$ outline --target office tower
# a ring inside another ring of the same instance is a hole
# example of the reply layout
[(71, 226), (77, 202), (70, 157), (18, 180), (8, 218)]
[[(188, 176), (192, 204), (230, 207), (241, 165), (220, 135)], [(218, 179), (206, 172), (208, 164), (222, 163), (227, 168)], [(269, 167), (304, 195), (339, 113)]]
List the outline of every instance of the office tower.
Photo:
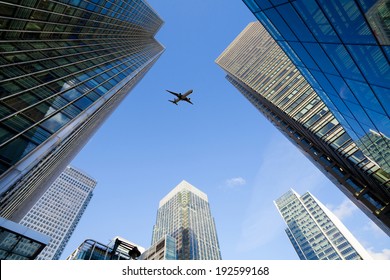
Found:
[[(389, 54), (390, 28), (388, 20), (390, 9), (390, 4), (388, 0), (371, 0), (318, 1), (308, 0), (286, 1), (263, 1), (243, 0), (258, 19), (269, 32), (333, 113), (354, 141), (363, 137), (371, 130), (376, 132), (384, 140), (390, 136), (390, 79)], [(386, 143), (382, 149), (374, 149), (372, 153), (367, 147), (373, 144), (368, 142), (358, 143), (360, 148), (369, 157), (378, 163), (386, 172), (390, 173), (390, 159), (382, 155), (390, 150), (390, 144)]]
[(90, 239), (85, 240), (71, 255), (67, 257), (67, 260), (126, 260), (137, 259), (139, 255), (145, 251), (145, 249), (121, 237), (117, 236), (107, 245), (101, 243), (97, 241)]
[(46, 260), (59, 259), (64, 249), (90, 201), (92, 197), (94, 189), (97, 183), (94, 179), (73, 167), (68, 166), (55, 181), (25, 216), (21, 221), (20, 224), (52, 237), (50, 242), (38, 256), (37, 260)]
[(154, 38), (163, 21), (144, 0), (93, 1), (89, 0), (42, 0), (38, 1), (22, 0), (0, 2), (0, 199), (0, 216), (13, 221), (19, 222), (102, 124), (147, 72), (161, 55), (164, 49)]
[(377, 163), (366, 157), (344, 128), (338, 121), (336, 117), (304, 78), (288, 57), (258, 21), (248, 25), (217, 59), (217, 64), (223, 68), (227, 74), (227, 79), (267, 118), (321, 170), (337, 187), (386, 233), (390, 236), (390, 185), (389, 176)]
[(144, 252), (141, 255), (139, 259), (142, 260), (177, 260), (176, 249), (176, 239), (168, 235), (166, 235), (156, 242)]
[(0, 217), (0, 260), (34, 260), (50, 241), (50, 237), (33, 230), (21, 225), (5, 219)]
[(177, 260), (217, 260), (221, 259), (221, 255), (216, 230), (215, 223), (211, 213), (207, 195), (184, 180), (170, 192), (160, 201), (157, 216), (156, 223), (153, 229), (152, 245), (158, 243), (166, 234), (176, 239)]
[(323, 205), (312, 195), (308, 192), (300, 197), (294, 190), (289, 190), (274, 202), (284, 220), (287, 225), (286, 232), (298, 255), (301, 260), (352, 260), (373, 259), (335, 215)]

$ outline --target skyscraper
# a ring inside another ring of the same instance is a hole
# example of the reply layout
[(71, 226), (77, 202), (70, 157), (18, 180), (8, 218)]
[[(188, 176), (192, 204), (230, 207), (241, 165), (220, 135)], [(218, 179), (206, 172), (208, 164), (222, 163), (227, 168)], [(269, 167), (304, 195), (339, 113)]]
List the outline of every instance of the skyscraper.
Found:
[(390, 74), (389, 57), (390, 26), (388, 20), (390, 9), (390, 4), (388, 0), (371, 0), (318, 1), (308, 0), (284, 1), (263, 1), (243, 0), (256, 17), (264, 26), (285, 52), (342, 125), (354, 141), (363, 137), (371, 131), (375, 131), (384, 141), (384, 149), (367, 149), (367, 145), (373, 147), (371, 141), (358, 143), (361, 150), (369, 157), (379, 163), (386, 172), (390, 173), (390, 159), (383, 155), (390, 150), (390, 144), (385, 142), (386, 137), (390, 137)]
[(227, 79), (297, 147), (353, 202), (383, 230), (390, 236), (390, 183), (389, 176), (377, 163), (366, 157), (334, 115), (282, 50), (258, 21), (247, 26), (216, 60), (217, 64), (223, 68), (227, 74)]
[(98, 1), (92, 0), (42, 0), (38, 1), (17, 0), (6, 2), (0, 2), (0, 197), (0, 216), (18, 223), (101, 125), (152, 66), (165, 49), (153, 38), (163, 22), (153, 9), (143, 0)]
[(177, 260), (217, 260), (221, 259), (221, 255), (216, 230), (215, 223), (211, 213), (207, 195), (184, 180), (179, 184), (160, 201), (157, 216), (156, 223), (153, 229), (152, 245), (160, 242), (162, 238), (168, 235), (176, 239)]
[(97, 183), (94, 179), (79, 170), (75, 169), (74, 167), (68, 166), (55, 181), (19, 223), (51, 237), (49, 244), (43, 250), (36, 259), (43, 260), (59, 259), (65, 247), (92, 197), (94, 189)]
[(286, 233), (298, 255), (301, 260), (350, 260), (373, 259), (368, 253), (334, 214), (330, 211), (308, 192), (300, 197), (295, 191), (291, 190), (284, 194), (274, 202), (280, 213), (287, 225)]

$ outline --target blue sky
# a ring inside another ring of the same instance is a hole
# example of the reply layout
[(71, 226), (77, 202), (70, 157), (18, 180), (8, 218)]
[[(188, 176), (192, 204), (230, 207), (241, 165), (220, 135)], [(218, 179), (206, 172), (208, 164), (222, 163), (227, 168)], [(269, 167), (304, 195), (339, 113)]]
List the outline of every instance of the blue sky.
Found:
[[(254, 17), (241, 1), (205, 0), (190, 1), (174, 0), (149, 0), (150, 5), (155, 9), (165, 22), (156, 38), (167, 48), (163, 55), (73, 161), (72, 165), (97, 179), (98, 183), (92, 200), (61, 257), (63, 260), (86, 239), (90, 238), (103, 243), (118, 235), (147, 248), (150, 244), (159, 201), (173, 188), (184, 179), (207, 194), (215, 220), (223, 259), (298, 259), (284, 231), (285, 225), (272, 202), (291, 187), (300, 194), (309, 191), (338, 215), (353, 234), (376, 258), (390, 258), (390, 239), (369, 220), (283, 136), (225, 79), (224, 73), (214, 61)], [(195, 90), (191, 96), (194, 104), (182, 103), (176, 106), (166, 100), (173, 98), (165, 89), (182, 92), (191, 88)]]

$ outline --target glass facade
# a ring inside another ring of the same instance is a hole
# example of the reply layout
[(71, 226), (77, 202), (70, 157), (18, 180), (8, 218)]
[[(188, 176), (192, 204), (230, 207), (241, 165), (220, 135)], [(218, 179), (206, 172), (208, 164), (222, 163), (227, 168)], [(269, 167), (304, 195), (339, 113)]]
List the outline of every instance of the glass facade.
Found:
[(37, 0), (0, 1), (0, 197), (1, 201), (0, 216), (19, 222), (20, 220), (83, 146), (102, 123), (141, 79), (161, 55), (165, 48), (153, 38), (163, 22), (151, 7), (144, 0), (123, 0), (119, 1), (103, 0)]
[[(390, 51), (390, 25), (388, 20), (390, 13), (390, 2), (386, 0), (298, 0), (294, 1), (252, 0), (243, 0), (258, 19), (269, 32), (333, 113), (352, 138), (366, 155), (377, 162), (386, 172), (390, 173), (390, 159), (385, 155), (390, 150), (390, 146), (387, 140), (390, 135), (390, 69), (389, 65)], [(375, 143), (366, 137), (372, 130), (383, 139), (383, 147), (375, 147)], [(357, 141), (365, 136), (367, 141)]]
[(156, 223), (153, 229), (152, 246), (159, 242), (160, 239), (167, 235), (176, 239), (177, 260), (221, 260), (221, 255), (216, 230), (215, 223), (210, 210), (207, 195), (185, 181), (183, 181), (178, 185), (166, 196), (160, 201)]
[(5, 219), (0, 217), (0, 260), (34, 260), (50, 241), (50, 237), (33, 230), (21, 225)]
[(283, 51), (259, 22), (254, 22), (247, 26), (215, 61), (227, 74), (227, 79), (296, 146), (345, 194), (380, 227), (390, 236), (390, 186), (389, 175), (375, 162), (365, 156), (336, 117), (302, 75)]
[(335, 215), (334, 215), (314, 197), (309, 193), (300, 196), (292, 190), (290, 190), (279, 198), (274, 202), (280, 213), (287, 225), (286, 233), (298, 255), (301, 260), (353, 260), (372, 259), (368, 253), (344, 226)]
[(94, 179), (73, 167), (68, 166), (55, 181), (21, 221), (20, 224), (52, 237), (49, 243), (36, 259), (43, 260), (59, 259), (66, 245), (82, 216), (92, 197), (92, 193), (97, 183)]

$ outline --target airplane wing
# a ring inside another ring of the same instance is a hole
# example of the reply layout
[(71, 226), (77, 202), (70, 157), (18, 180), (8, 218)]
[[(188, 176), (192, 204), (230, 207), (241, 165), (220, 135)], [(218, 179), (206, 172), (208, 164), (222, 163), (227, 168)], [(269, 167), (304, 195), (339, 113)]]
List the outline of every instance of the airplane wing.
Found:
[(193, 92), (193, 90), (189, 90), (181, 96), (185, 97), (189, 95)]
[(179, 94), (171, 91), (169, 90), (165, 90), (168, 92), (178, 97), (179, 97)]
[(193, 105), (193, 104), (189, 99), (185, 99), (183, 100)]

